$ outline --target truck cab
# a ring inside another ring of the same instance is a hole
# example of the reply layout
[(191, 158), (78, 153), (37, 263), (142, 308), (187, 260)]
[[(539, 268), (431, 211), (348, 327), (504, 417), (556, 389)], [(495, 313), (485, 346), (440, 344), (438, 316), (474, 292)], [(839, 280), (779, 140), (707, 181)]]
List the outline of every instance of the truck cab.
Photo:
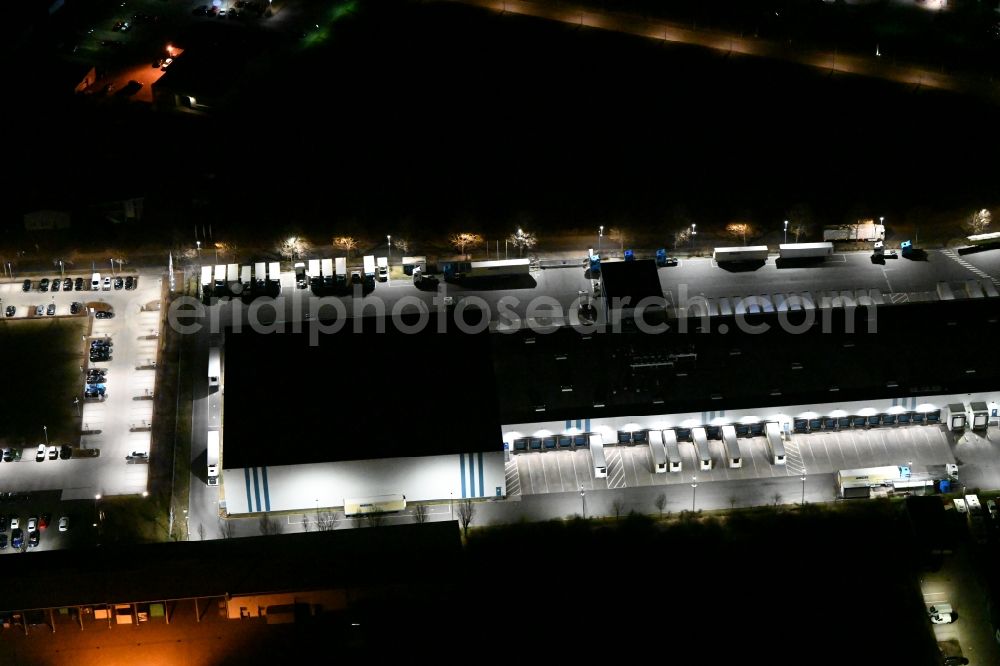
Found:
[(377, 257), (377, 277), (378, 281), (383, 282), (387, 281), (388, 277), (388, 262), (387, 257)]

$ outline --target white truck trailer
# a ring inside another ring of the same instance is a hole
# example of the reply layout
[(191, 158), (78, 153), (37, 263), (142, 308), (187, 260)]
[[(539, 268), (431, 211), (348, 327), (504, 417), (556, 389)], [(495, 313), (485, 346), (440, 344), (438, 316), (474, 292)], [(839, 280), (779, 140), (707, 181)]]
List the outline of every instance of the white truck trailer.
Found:
[(340, 287), (346, 286), (348, 281), (347, 265), (346, 258), (342, 257), (335, 258), (335, 263), (336, 285)]
[(321, 262), (322, 283), (324, 287), (329, 288), (333, 286), (335, 281), (334, 268), (334, 264), (333, 260), (329, 258), (324, 258)]
[(833, 255), (834, 248), (832, 242), (818, 242), (816, 243), (791, 243), (779, 245), (779, 255), (781, 259), (796, 259), (819, 258)]
[(201, 286), (203, 294), (211, 293), (213, 286), (213, 274), (211, 266), (201, 266)]
[(387, 257), (378, 257), (376, 261), (377, 265), (377, 275), (378, 281), (382, 282), (386, 282), (388, 279), (388, 261)]
[(224, 289), (226, 282), (226, 265), (219, 264), (215, 266), (215, 288), (218, 290)]
[(219, 430), (208, 430), (207, 463), (207, 477), (208, 485), (213, 486), (217, 486), (219, 482), (220, 435)]
[(370, 287), (373, 287), (376, 279), (376, 269), (375, 258), (371, 255), (363, 256), (363, 273), (365, 284)]
[(766, 261), (768, 257), (768, 246), (763, 246), (715, 247), (713, 257), (717, 263), (754, 262), (759, 262)]
[(310, 259), (308, 262), (308, 276), (310, 285), (318, 285), (322, 283), (321, 270), (321, 261), (318, 259)]
[(861, 241), (872, 242), (880, 240), (885, 240), (885, 228), (883, 224), (874, 223), (874, 220), (864, 220), (854, 224), (849, 224), (829, 226), (824, 229), (824, 241)]

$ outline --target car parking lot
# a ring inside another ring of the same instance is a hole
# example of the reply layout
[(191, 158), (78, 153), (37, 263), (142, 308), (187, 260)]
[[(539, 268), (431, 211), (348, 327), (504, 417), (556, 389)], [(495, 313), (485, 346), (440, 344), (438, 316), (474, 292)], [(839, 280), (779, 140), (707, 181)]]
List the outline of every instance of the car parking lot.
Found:
[(683, 472), (653, 474), (649, 446), (605, 446), (607, 478), (594, 478), (592, 453), (586, 449), (527, 453), (514, 455), (508, 469), (516, 468), (517, 479), (508, 478), (508, 489), (516, 482), (522, 495), (605, 489), (688, 483), (695, 474), (699, 482), (720, 481), (833, 473), (839, 470), (899, 464), (934, 465), (956, 462), (951, 448), (952, 436), (942, 426), (903, 426), (891, 428), (856, 429), (795, 435), (785, 443), (787, 464), (783, 466), (769, 463), (765, 437), (743, 437), (738, 440), (743, 457), (742, 467), (733, 469), (725, 466), (722, 442), (714, 439), (709, 442), (713, 465), (713, 470), (699, 470), (693, 445), (687, 442), (679, 442)]
[[(32, 278), (32, 290), (24, 292), (21, 280), (0, 283), (0, 293), (4, 306), (15, 305), (19, 314), (43, 299), (46, 307), (53, 305), (57, 316), (70, 316), (71, 303), (78, 302), (87, 304), (80, 316), (92, 316), (90, 337), (80, 343), (87, 345), (79, 378), (79, 413), (83, 434), (78, 442), (68, 442), (73, 446), (101, 450), (98, 457), (51, 458), (47, 451), (43, 460), (36, 462), (37, 442), (26, 442), (18, 464), (0, 463), (0, 489), (20, 492), (59, 491), (61, 499), (94, 499), (95, 495), (138, 494), (147, 489), (147, 465), (127, 464), (126, 456), (136, 451), (148, 454), (159, 334), (161, 282), (159, 274), (142, 274), (136, 283), (133, 273), (133, 289), (115, 288), (113, 277), (107, 290), (94, 291), (80, 290), (38, 292), (38, 278)], [(88, 384), (88, 372), (99, 369), (104, 371), (101, 383)], [(90, 286), (90, 273), (82, 276), (69, 275), (74, 285), (79, 276), (84, 290)], [(104, 386), (104, 395), (92, 388), (92, 398), (86, 398), (87, 387)], [(108, 350), (105, 354), (91, 356), (91, 348)], [(113, 316), (106, 318), (96, 317), (103, 312)], [(52, 441), (50, 445), (59, 446), (67, 443)]]
[[(85, 511), (78, 505), (65, 505), (61, 503), (56, 493), (22, 493), (0, 492), (0, 555), (18, 552), (22, 549), (33, 550), (48, 550), (68, 547), (71, 542), (76, 543), (89, 537), (89, 533), (83, 526), (90, 527), (92, 515), (84, 516)], [(14, 545), (20, 541), (24, 544)]]

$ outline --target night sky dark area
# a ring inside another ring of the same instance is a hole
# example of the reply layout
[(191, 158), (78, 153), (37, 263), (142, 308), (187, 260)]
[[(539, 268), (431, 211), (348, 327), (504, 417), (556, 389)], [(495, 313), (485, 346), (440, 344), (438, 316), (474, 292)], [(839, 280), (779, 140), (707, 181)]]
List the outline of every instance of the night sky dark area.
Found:
[(780, 219), (795, 207), (816, 222), (838, 222), (877, 212), (898, 219), (995, 199), (998, 183), (996, 109), (981, 101), (950, 95), (703, 51), (453, 6), (378, 4), (336, 23), (327, 44), (306, 50), (273, 47), (243, 70), (233, 69), (242, 89), (211, 119), (162, 116), (144, 109), (99, 107), (27, 94), (13, 110), (18, 139), (4, 225), (17, 228), (25, 208), (86, 204), (120, 196), (145, 194), (149, 236), (171, 241), (175, 223), (186, 240), (192, 221), (212, 221), (217, 233), (272, 238), (289, 226), (324, 235), (343, 228), (430, 235), (459, 227), (507, 229), (517, 215), (541, 229), (588, 227), (603, 223), (632, 225), (726, 222), (736, 215), (758, 220)]

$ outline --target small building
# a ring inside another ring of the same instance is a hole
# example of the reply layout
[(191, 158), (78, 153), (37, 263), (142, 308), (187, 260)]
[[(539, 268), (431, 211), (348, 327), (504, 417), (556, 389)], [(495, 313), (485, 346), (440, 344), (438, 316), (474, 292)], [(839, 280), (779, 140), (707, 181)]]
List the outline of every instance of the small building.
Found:
[(48, 209), (42, 209), (24, 214), (24, 228), (29, 231), (51, 230), (68, 229), (71, 225), (71, 214), (67, 211)]

